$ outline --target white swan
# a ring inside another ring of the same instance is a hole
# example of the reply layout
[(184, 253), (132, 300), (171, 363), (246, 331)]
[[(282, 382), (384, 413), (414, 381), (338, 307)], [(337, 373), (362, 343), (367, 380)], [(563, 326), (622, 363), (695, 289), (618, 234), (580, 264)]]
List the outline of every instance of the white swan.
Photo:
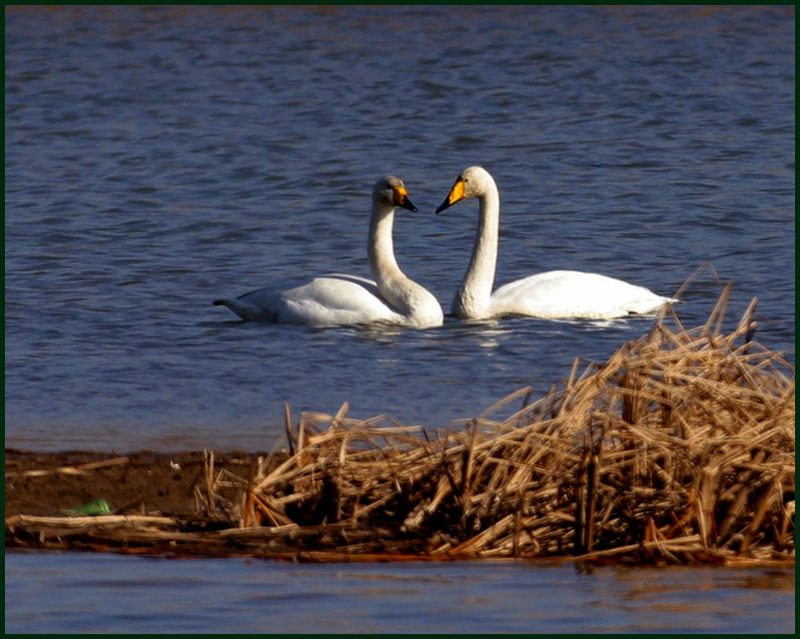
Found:
[(214, 300), (214, 305), (225, 305), (245, 320), (321, 326), (354, 325), (382, 323), (419, 328), (435, 327), (443, 324), (443, 312), (440, 304), (433, 294), (407, 277), (398, 266), (393, 249), (392, 230), (396, 206), (413, 211), (418, 210), (410, 201), (403, 181), (396, 177), (387, 175), (376, 183), (372, 193), (372, 212), (369, 229), (368, 256), (370, 271), (375, 281), (351, 275), (332, 274), (312, 279), (309, 283), (291, 289), (267, 288), (254, 291), (233, 299)]
[(492, 292), (497, 258), (499, 223), (499, 193), (493, 177), (482, 167), (474, 166), (464, 170), (458, 177), (444, 202), (435, 210), (438, 214), (461, 199), (478, 197), (480, 208), (478, 230), (469, 266), (452, 304), (451, 314), (468, 319), (486, 319), (512, 315), (519, 315), (543, 318), (611, 318), (650, 312), (677, 300), (657, 295), (645, 288), (599, 274), (564, 270), (551, 271), (529, 276), (507, 284)]

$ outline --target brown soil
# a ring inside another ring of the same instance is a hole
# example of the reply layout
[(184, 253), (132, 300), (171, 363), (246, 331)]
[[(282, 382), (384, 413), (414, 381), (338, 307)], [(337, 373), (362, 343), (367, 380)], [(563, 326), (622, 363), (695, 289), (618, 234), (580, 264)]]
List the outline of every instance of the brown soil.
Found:
[[(198, 514), (195, 491), (204, 481), (204, 452), (158, 453), (142, 451), (122, 455), (114, 453), (74, 451), (70, 452), (42, 453), (5, 449), (5, 518), (20, 514), (39, 516), (59, 516), (72, 509), (97, 500), (106, 500), (112, 514), (129, 515), (159, 515), (183, 518), (192, 517)], [(258, 454), (234, 453), (215, 454), (215, 466), (245, 477)]]
[[(285, 534), (279, 526), (273, 536), (270, 528), (262, 528), (263, 534), (253, 535), (247, 531), (237, 536), (237, 508), (241, 506), (241, 487), (226, 487), (223, 482), (213, 481), (213, 495), (209, 501), (209, 463), (217, 477), (225, 473), (247, 480), (257, 466), (263, 472), (285, 461), (286, 454), (246, 453), (242, 452), (214, 453), (210, 460), (206, 452), (156, 453), (146, 450), (126, 454), (78, 451), (48, 453), (5, 449), (5, 549), (33, 549), (82, 550), (170, 556), (254, 556), (279, 560), (321, 562), (336, 561), (403, 561), (432, 559), (414, 554), (403, 544), (402, 554), (391, 554), (394, 548), (391, 544), (377, 543), (370, 547), (374, 551), (343, 555), (335, 550), (345, 535), (340, 524), (296, 528)], [(70, 511), (103, 499), (110, 510), (89, 517)], [(380, 531), (348, 533), (347, 538), (380, 536)]]

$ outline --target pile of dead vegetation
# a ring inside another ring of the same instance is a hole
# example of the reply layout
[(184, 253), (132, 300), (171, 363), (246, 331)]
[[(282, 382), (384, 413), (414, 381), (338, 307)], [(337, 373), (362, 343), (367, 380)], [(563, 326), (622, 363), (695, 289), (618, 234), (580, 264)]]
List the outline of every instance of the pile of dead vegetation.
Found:
[[(531, 388), (521, 388), (476, 417), (437, 431), (399, 425), (384, 415), (366, 421), (347, 418), (347, 404), (334, 416), (304, 412), (295, 425), (287, 409), (287, 437), (280, 451), (256, 460), (246, 476), (214, 468), (214, 454), (207, 454), (204, 480), (196, 487), (197, 511), (218, 525), (201, 527), (174, 519), (110, 524), (103, 533), (102, 517), (88, 518), (68, 531), (64, 521), (45, 523), (19, 517), (6, 523), (6, 539), (36, 536), (86, 545), (134, 549), (151, 544), (175, 552), (233, 552), (269, 557), (342, 561), (524, 557), (637, 562), (701, 563), (794, 562), (794, 370), (781, 354), (769, 351), (753, 340), (755, 299), (731, 334), (720, 333), (730, 289), (726, 289), (705, 325), (688, 331), (669, 309), (644, 337), (624, 345), (603, 364), (575, 362), (569, 378), (536, 402), (527, 403)], [(494, 414), (511, 412), (518, 401), (522, 405), (506, 418), (493, 419)]]

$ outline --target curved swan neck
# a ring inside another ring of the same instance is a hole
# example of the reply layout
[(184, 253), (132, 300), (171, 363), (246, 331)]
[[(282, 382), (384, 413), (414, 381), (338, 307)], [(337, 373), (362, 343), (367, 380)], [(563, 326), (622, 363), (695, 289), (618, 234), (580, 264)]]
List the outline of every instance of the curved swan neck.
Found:
[(393, 251), (392, 231), (395, 207), (375, 203), (373, 207), (373, 213), (370, 224), (368, 251), (370, 271), (383, 300), (397, 312), (405, 317), (408, 324), (423, 327), (442, 325), (443, 316), (440, 304), (430, 292), (406, 276), (398, 265)]
[(390, 279), (401, 277), (405, 277), (398, 265), (394, 254), (392, 234), (395, 208), (374, 202), (369, 230), (367, 252), (370, 271), (379, 288)]
[(477, 318), (485, 317), (488, 313), (495, 274), (498, 246), (499, 220), (499, 193), (495, 183), (490, 179), (485, 189), (479, 196), (479, 219), (475, 242), (467, 271), (452, 304), (452, 313), (458, 316)]
[(418, 316), (421, 297), (427, 297), (427, 292), (405, 275), (398, 265), (394, 254), (392, 233), (395, 207), (380, 204), (376, 202), (373, 206), (373, 212), (370, 223), (368, 247), (368, 259), (371, 274), (376, 283), (381, 297), (397, 312), (410, 318)]

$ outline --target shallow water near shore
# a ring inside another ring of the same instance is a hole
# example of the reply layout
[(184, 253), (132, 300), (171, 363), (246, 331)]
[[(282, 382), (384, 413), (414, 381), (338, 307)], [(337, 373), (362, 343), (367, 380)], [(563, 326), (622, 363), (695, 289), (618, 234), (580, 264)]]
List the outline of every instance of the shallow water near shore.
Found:
[[(758, 298), (756, 339), (794, 361), (795, 59), (794, 7), (148, 7), (6, 8), (6, 277), (5, 446), (38, 450), (269, 450), (283, 432), (283, 408), (334, 413), (345, 400), (354, 418), (386, 413), (400, 422), (435, 428), (475, 415), (516, 389), (530, 384), (535, 399), (568, 374), (575, 357), (598, 362), (651, 328), (651, 316), (605, 322), (511, 319), (474, 325), (453, 320), (434, 330), (316, 329), (243, 323), (210, 301), (280, 281), (337, 271), (367, 276), (365, 245), (370, 187), (384, 173), (402, 176), (419, 211), (398, 214), (394, 242), (402, 268), (436, 295), (447, 310), (469, 257), (478, 203), (466, 201), (437, 216), (434, 211), (463, 167), (480, 163), (493, 173), (500, 187), (502, 211), (498, 285), (537, 271), (566, 268), (605, 273), (671, 296), (700, 268), (677, 310), (685, 327), (703, 325), (726, 281), (735, 282), (726, 326), (730, 329), (754, 296)], [(28, 553), (7, 555), (6, 630), (226, 630), (266, 606), (252, 627), (262, 631), (513, 631), (537, 620), (517, 582), (529, 585), (535, 602), (562, 602), (563, 615), (535, 607), (556, 632), (596, 630), (730, 632), (795, 628), (785, 573), (709, 570), (577, 573), (572, 569), (513, 564), (312, 567), (238, 561), (169, 562), (131, 557)], [(687, 616), (656, 606), (653, 596), (636, 597), (627, 579), (662, 587), (659, 598), (697, 604)], [(606, 617), (591, 628), (577, 625), (592, 600)], [(104, 590), (111, 583), (121, 596), (107, 602)], [(694, 599), (683, 599), (684, 583), (695, 584)], [(270, 601), (272, 579), (286, 589)], [(303, 615), (289, 616), (297, 601), (304, 601)]]

